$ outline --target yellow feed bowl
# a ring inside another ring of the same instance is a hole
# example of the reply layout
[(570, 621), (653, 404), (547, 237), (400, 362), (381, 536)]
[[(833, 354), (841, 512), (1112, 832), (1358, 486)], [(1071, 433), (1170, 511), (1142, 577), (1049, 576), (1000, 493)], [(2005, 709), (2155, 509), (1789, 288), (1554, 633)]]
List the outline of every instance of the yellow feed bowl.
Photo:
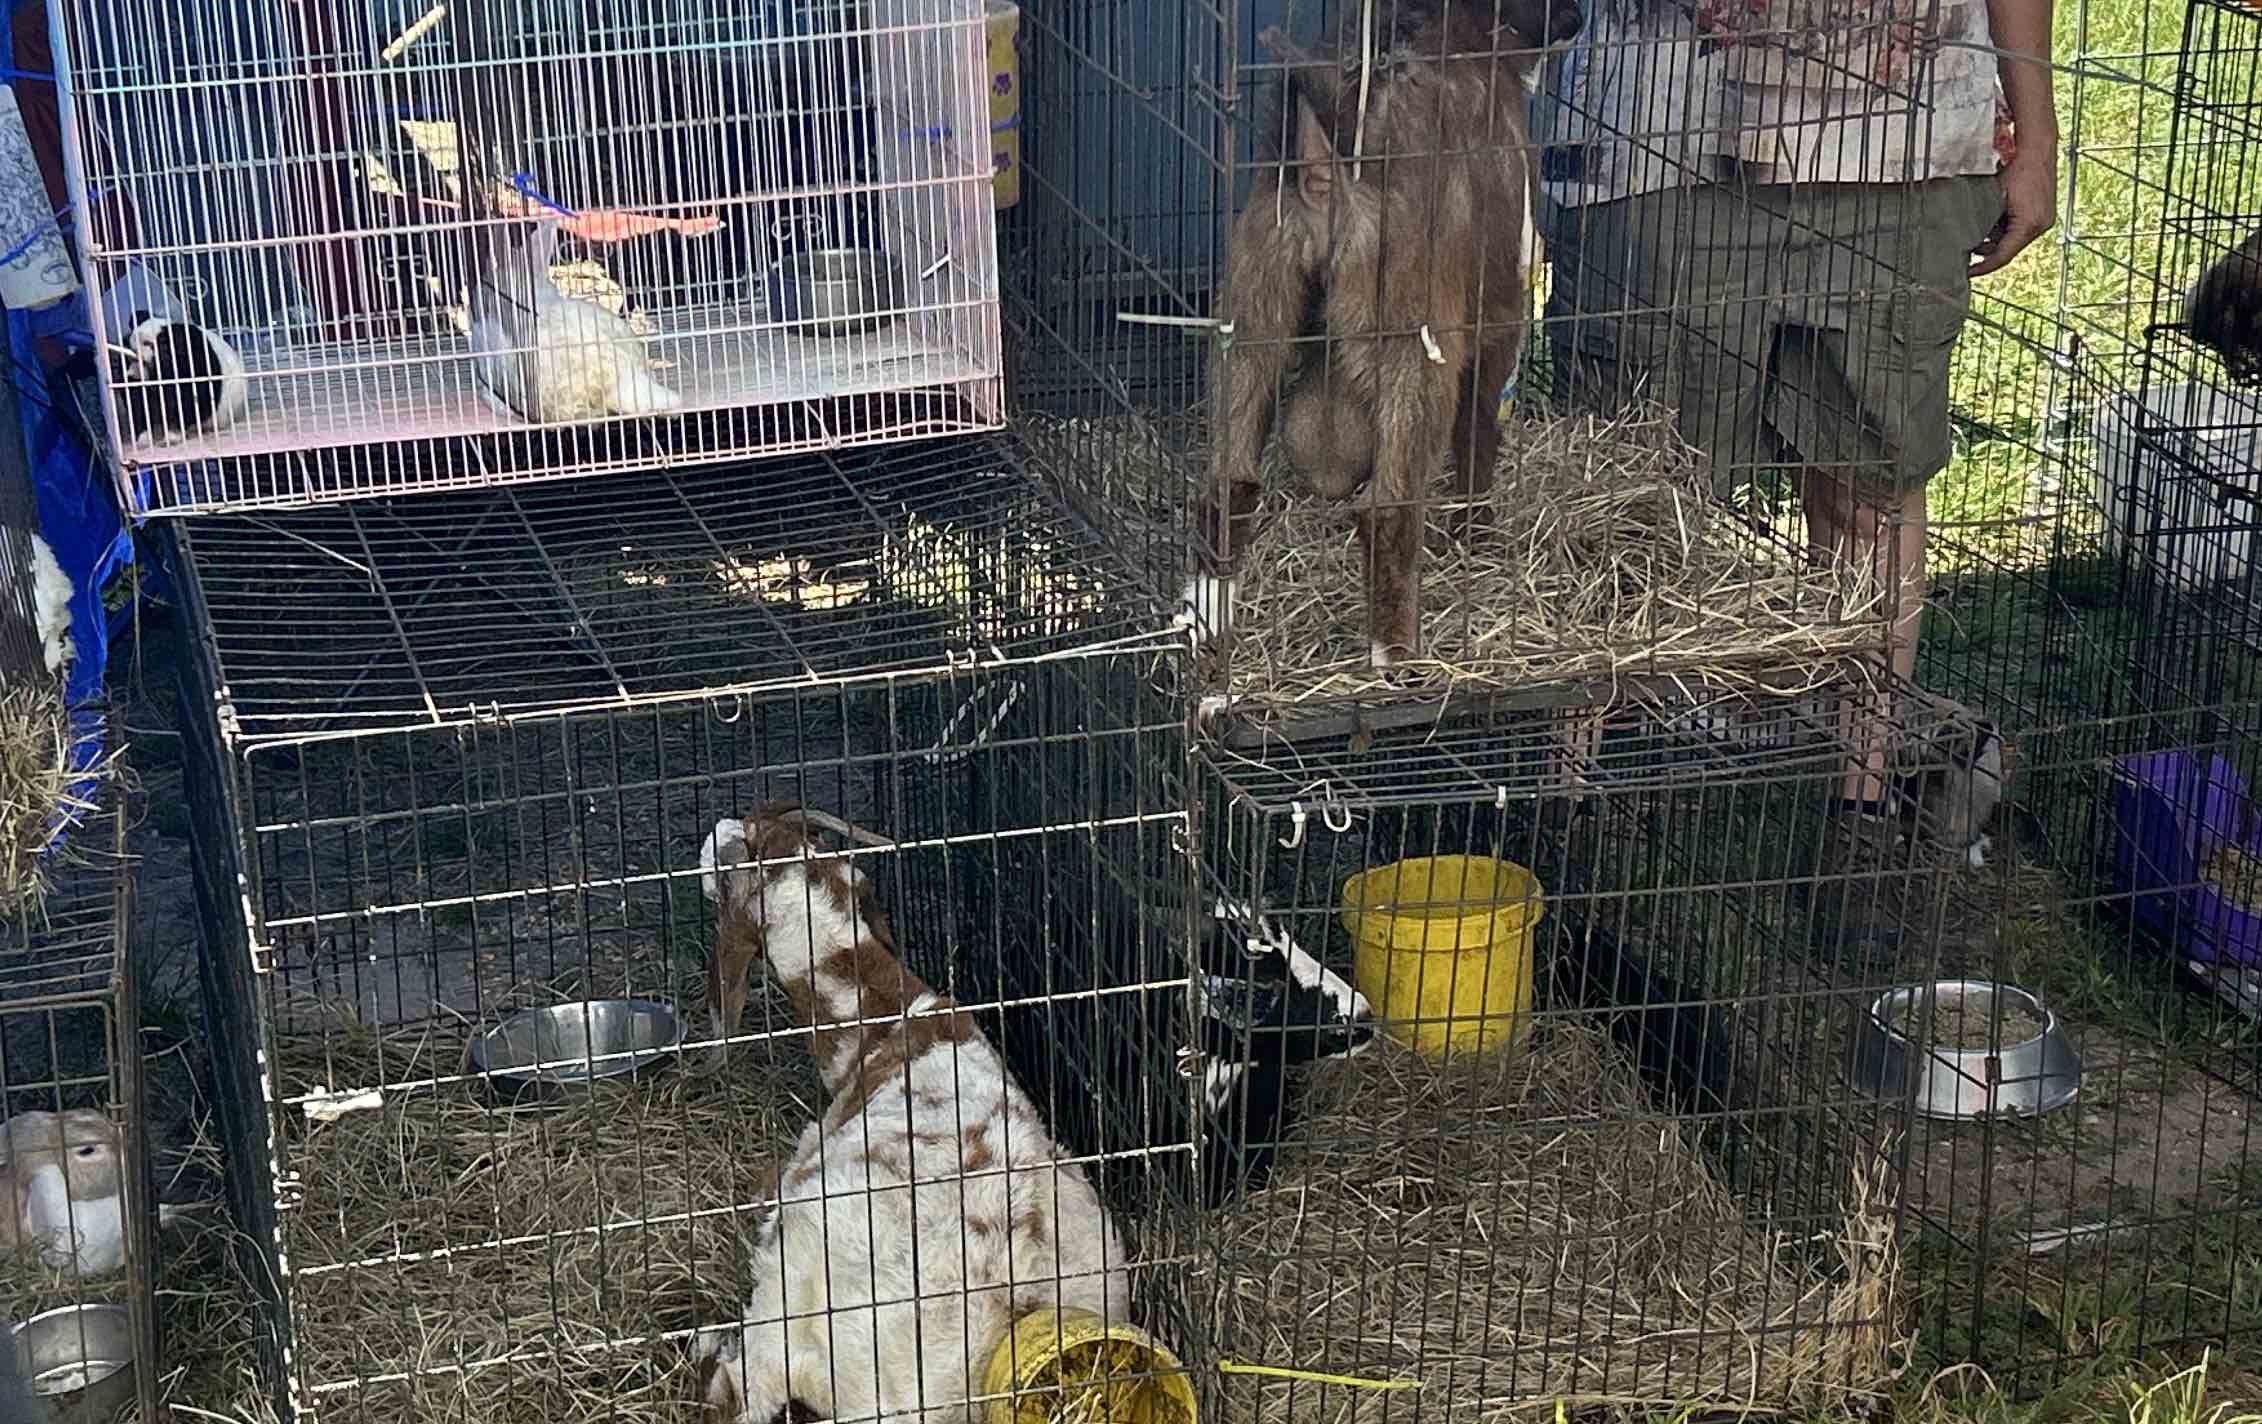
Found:
[(1544, 910), (1543, 888), (1529, 869), (1498, 858), (1451, 855), (1410, 859), (1368, 870), (1345, 881), (1340, 916), (1355, 945), (1355, 982), (1394, 1037), (1433, 1058), (1521, 1047), (1529, 1040), (1533, 994), (1532, 944)]
[(984, 1378), (985, 1424), (1196, 1424), (1196, 1405), (1191, 1380), (1175, 1356), (1147, 1333), (1125, 1322), (1108, 1323), (1090, 1312), (1038, 1310), (1020, 1318), (993, 1353)]

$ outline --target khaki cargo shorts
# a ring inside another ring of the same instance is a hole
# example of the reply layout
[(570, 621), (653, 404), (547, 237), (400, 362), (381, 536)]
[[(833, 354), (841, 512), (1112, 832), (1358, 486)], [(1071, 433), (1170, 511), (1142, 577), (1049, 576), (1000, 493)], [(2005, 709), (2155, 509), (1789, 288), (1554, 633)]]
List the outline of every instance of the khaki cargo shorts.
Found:
[(1886, 502), (1929, 481), (1950, 456), (1949, 365), (1969, 307), (1969, 255), (2004, 212), (1995, 178), (1979, 175), (1901, 184), (1760, 184), (1715, 182), (1548, 213), (1545, 217), (1553, 279), (1547, 310), (1555, 398), (1576, 408), (1614, 410), (1641, 394), (1678, 409), (1683, 435), (1711, 456), (1718, 494), (1749, 484), (1769, 485), (1785, 471), (1822, 472), (1847, 480), (1864, 503)]

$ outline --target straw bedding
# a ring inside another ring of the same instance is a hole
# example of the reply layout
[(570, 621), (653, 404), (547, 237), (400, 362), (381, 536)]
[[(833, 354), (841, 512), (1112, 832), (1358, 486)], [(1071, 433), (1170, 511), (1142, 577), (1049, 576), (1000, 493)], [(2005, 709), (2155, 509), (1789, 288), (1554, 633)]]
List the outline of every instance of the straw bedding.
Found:
[[(743, 1311), (745, 1239), (758, 1223), (776, 1166), (821, 1102), (804, 1045), (739, 1045), (722, 1075), (670, 1069), (519, 1111), (493, 1106), (476, 1080), (389, 1094), (383, 1107), (313, 1124), (297, 1109), (287, 1110), (288, 1155), (306, 1186), (291, 1231), (300, 1374), (312, 1387), (363, 1379), (339, 1400), (372, 1417), (449, 1418), (465, 1424), (673, 1421), (696, 1419), (699, 1384), (687, 1334)], [(413, 1081), (458, 1073), (465, 1036), (449, 1029), (379, 1036), (333, 1024), (325, 1036), (285, 1040), (279, 1062), (290, 1092)]]
[(53, 679), (35, 678), (0, 690), (0, 918), (36, 907), (46, 888), (41, 861), (60, 823), (59, 812), (86, 808), (67, 802), (75, 778), (70, 769), (71, 735), (59, 685)]
[[(1898, 1255), (1888, 1218), (1860, 1195), (1824, 1271), (1793, 1243), (1751, 1226), (1703, 1157), (1642, 1099), (1631, 1067), (1599, 1032), (1550, 1026), (1515, 1064), (1435, 1070), (1389, 1045), (1309, 1075), (1297, 1130), (1266, 1189), (1197, 1226), (1183, 1304), (1240, 1361), (1420, 1382), (1423, 1414), (1455, 1407), (1474, 1420), (1565, 1402), (1821, 1404), (1886, 1380)], [(467, 1083), (390, 1095), (384, 1107), (315, 1125), (291, 1109), (285, 1126), (305, 1189), (291, 1231), (300, 1377), (314, 1386), (364, 1379), (330, 1401), (358, 1417), (451, 1418), (462, 1424), (696, 1420), (697, 1381), (682, 1334), (735, 1312), (744, 1298), (743, 1239), (754, 1223), (731, 1210), (762, 1198), (816, 1091), (798, 1044), (741, 1046), (720, 1078), (666, 1072), (537, 1111), (490, 1111)], [(221, 1260), (224, 1226), (168, 1233), (165, 1397), (214, 1418), (260, 1424), (272, 1414), (253, 1370), (251, 1304)], [(278, 1059), (289, 1090), (445, 1075), (459, 1059), (461, 1036), (433, 1030), (377, 1036), (333, 1024), (326, 1037), (284, 1040)], [(1219, 1417), (1234, 1424), (1378, 1418), (1409, 1395), (1233, 1377)], [(69, 1289), (18, 1260), (0, 1285), (22, 1307)], [(1212, 1363), (1198, 1330), (1171, 1342), (1196, 1370)], [(1150, 1236), (1187, 1239), (1187, 1220), (1148, 1222)]]
[(1818, 567), (1771, 532), (1752, 527), (1710, 499), (1707, 470), (1664, 414), (1643, 409), (1609, 420), (1587, 416), (1503, 422), (1503, 454), (1490, 500), (1494, 523), (1461, 545), (1444, 534), (1435, 505), (1424, 583), (1424, 661), (1386, 676), (1368, 669), (1361, 555), (1348, 512), (1275, 480), (1267, 525), (1248, 551), (1227, 690), (1237, 701), (1276, 706), (1385, 693), (1498, 691), (1551, 682), (1614, 684), (1625, 678), (1680, 680), (1722, 690), (1806, 690), (1840, 678), (1848, 659), (1881, 646), (1875, 583), (1850, 567)]
[[(1656, 407), (1614, 416), (1516, 416), (1502, 422), (1503, 450), (1490, 500), (1494, 523), (1460, 545), (1442, 527), (1451, 481), (1442, 473), (1434, 492), (1424, 590), (1424, 659), (1380, 674), (1368, 667), (1362, 565), (1349, 507), (1307, 493), (1268, 448), (1260, 533), (1246, 553), (1225, 690), (1247, 715), (1329, 700), (1523, 690), (1550, 684), (1657, 684), (1700, 685), (1717, 692), (1801, 693), (1859, 675), (1859, 659), (1882, 646), (1883, 601), (1875, 578), (1853, 566), (1818, 563), (1777, 529), (1751, 524), (1712, 499), (1704, 462)], [(1184, 549), (1188, 482), (1204, 466), (1200, 439), (1147, 422), (1029, 420), (1021, 429), (1039, 455), (1088, 468), (1096, 461), (1121, 465), (1079, 476), (1103, 484), (1119, 537)]]
[(1265, 1188), (1220, 1216), (1215, 1251), (1196, 1255), (1190, 1311), (1219, 1322), (1221, 1347), (1241, 1362), (1368, 1378), (1419, 1380), (1420, 1394), (1233, 1376), (1224, 1392), (1223, 1424), (1424, 1416), (1484, 1419), (1569, 1404), (1813, 1407), (1877, 1389), (1890, 1378), (1899, 1252), (1871, 1177), (1849, 1185), (1846, 1227), (1824, 1245), (1757, 1227), (1682, 1130), (1648, 1107), (1630, 1062), (1596, 1029), (1549, 1025), (1517, 1061), (1436, 1069), (1391, 1044), (1310, 1074), (1293, 1131)]

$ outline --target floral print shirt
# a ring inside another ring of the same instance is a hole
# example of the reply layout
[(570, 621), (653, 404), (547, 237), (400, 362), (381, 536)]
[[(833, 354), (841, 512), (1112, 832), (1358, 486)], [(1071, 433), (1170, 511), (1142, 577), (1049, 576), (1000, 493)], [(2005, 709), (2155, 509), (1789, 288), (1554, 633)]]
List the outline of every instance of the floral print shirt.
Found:
[(1753, 181), (1892, 182), (1997, 171), (2010, 142), (1984, 0), (1590, 0), (1589, 23), (1553, 66), (1533, 109), (1545, 191), (1559, 205), (1602, 201), (1739, 172)]

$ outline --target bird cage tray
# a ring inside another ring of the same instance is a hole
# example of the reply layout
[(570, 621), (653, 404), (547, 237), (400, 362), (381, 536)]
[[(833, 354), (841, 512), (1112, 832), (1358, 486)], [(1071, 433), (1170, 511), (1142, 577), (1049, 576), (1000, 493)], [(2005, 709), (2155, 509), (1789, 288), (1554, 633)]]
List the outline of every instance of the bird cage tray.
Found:
[[(458, 338), (434, 336), (421, 340), (356, 342), (314, 347), (242, 349), (248, 399), (242, 416), (226, 430), (167, 443), (145, 440), (124, 444), (119, 458), (128, 467), (178, 464), (366, 443), (375, 429), (400, 442), (524, 431), (528, 424), (491, 409), (479, 397), (477, 359)], [(999, 381), (999, 362), (944, 334), (936, 338), (903, 321), (869, 332), (815, 338), (791, 326), (749, 322), (740, 311), (717, 306), (640, 320), (653, 374), (682, 396), (682, 406), (654, 420), (695, 421), (705, 414), (816, 400), (955, 387), (981, 401), (978, 389)], [(764, 453), (771, 448), (741, 449), (719, 430), (720, 440), (686, 439), (719, 458)], [(894, 433), (882, 408), (868, 426), (840, 431), (842, 444)], [(972, 417), (965, 429), (995, 429), (1000, 421)]]
[(254, 8), (212, 0), (62, 0), (54, 28), (72, 189), (98, 195), (73, 210), (101, 354), (99, 422), (133, 514), (225, 510), (837, 448), (1002, 426), (1003, 361), (983, 0), (754, 0), (745, 6), (650, 6), (631, 0)]

